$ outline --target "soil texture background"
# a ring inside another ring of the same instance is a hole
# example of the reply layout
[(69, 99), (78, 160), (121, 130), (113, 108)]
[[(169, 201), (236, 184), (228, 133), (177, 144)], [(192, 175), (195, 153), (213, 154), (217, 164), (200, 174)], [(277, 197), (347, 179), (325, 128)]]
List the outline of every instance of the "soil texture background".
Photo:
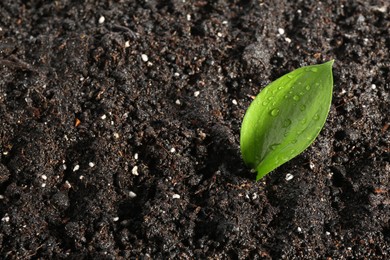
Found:
[[(186, 0), (25, 1), (19, 0), (2, 0), (0, 5), (0, 254), (2, 259), (205, 259), (377, 259), (389, 259), (390, 249), (390, 117), (390, 49), (390, 6), (388, 1), (312, 0), (220, 0), (216, 1)], [(254, 96), (271, 81), (301, 66), (321, 63), (335, 58), (333, 102), (325, 127), (311, 147), (258, 182), (242, 161), (239, 148), (239, 131), (243, 116)]]

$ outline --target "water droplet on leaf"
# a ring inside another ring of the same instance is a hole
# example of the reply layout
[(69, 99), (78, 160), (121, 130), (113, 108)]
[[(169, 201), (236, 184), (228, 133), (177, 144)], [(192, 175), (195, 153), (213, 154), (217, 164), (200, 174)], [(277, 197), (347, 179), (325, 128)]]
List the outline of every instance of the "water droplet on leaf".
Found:
[(279, 109), (275, 108), (270, 111), (270, 115), (274, 117), (278, 116), (279, 112)]
[(292, 123), (290, 119), (286, 119), (283, 123), (283, 127), (285, 128), (291, 125), (291, 123)]
[(301, 99), (300, 98), (298, 95), (294, 95), (293, 98), (293, 100), (297, 101)]

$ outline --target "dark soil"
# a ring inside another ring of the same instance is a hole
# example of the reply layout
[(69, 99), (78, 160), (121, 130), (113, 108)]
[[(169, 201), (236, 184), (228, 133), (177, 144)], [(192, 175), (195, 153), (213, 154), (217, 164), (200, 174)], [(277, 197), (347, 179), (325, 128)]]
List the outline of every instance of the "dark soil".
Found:
[[(295, 1), (281, 0), (266, 1), (234, 0), (204, 1), (186, 0), (28, 1), (2, 0), (0, 7), (0, 258), (5, 259), (127, 259), (131, 258), (222, 259), (388, 259), (390, 252), (390, 95), (390, 6), (388, 1), (306, 0)], [(335, 58), (333, 102), (327, 122), (316, 142), (303, 153), (256, 183), (253, 173), (242, 164), (239, 147), (239, 129), (244, 114), (252, 99), (267, 84), (285, 73), (304, 65), (321, 63)]]

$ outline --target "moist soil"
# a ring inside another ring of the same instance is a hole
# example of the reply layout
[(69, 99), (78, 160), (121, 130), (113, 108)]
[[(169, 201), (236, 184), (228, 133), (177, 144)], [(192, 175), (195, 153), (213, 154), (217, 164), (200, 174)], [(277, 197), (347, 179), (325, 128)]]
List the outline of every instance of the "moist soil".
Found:
[[(246, 0), (192, 1), (188, 0), (92, 1), (23, 1), (5, 0), (0, 2), (0, 252), (2, 259), (308, 259), (388, 259), (390, 252), (390, 158), (389, 80), (390, 56), (390, 4), (386, 1), (308, 1), (254, 1)], [(239, 146), (240, 123), (252, 99), (264, 86), (286, 73), (304, 65), (318, 64), (335, 58), (333, 100), (328, 120), (316, 141), (301, 154), (257, 182), (254, 175), (242, 162)]]

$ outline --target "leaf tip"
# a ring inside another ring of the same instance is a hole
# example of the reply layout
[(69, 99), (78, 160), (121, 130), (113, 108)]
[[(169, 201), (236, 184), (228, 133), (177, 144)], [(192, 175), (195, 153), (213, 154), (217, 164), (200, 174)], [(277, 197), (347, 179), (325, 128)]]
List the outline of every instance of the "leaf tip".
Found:
[(329, 61), (324, 64), (329, 64), (330, 66), (331, 67), (332, 67), (335, 61), (335, 59), (333, 59)]

